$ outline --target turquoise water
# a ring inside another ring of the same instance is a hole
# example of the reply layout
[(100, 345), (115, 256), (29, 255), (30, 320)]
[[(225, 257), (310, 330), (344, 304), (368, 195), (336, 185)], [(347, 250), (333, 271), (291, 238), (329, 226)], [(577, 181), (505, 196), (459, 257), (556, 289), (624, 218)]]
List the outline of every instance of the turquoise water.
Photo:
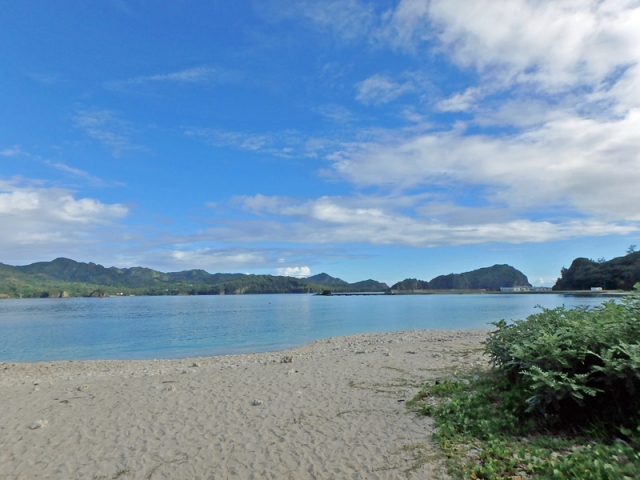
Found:
[(547, 307), (601, 304), (603, 298), (573, 298), (555, 294), (539, 295), (433, 295), (325, 297), (309, 295), (282, 295), (199, 296), (187, 297), (131, 297), (4, 300), (0, 301), (0, 361), (25, 362), (61, 360), (176, 358), (280, 350), (323, 338), (360, 333), (420, 329), (460, 329), (485, 328), (490, 321), (522, 319), (536, 312), (535, 305)]

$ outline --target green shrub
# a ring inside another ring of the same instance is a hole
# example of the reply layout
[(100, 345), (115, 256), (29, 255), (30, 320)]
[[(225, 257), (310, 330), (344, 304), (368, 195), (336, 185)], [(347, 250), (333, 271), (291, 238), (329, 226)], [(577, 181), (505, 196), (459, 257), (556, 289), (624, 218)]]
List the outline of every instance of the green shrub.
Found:
[(640, 410), (640, 301), (636, 295), (619, 303), (610, 301), (592, 309), (584, 307), (572, 309), (559, 308), (547, 309), (524, 320), (508, 324), (502, 320), (493, 324), (498, 328), (488, 336), (485, 353), (489, 355), (491, 364), (514, 387), (528, 395), (521, 400), (526, 403), (526, 410), (566, 425), (584, 424), (602, 419), (628, 426), (628, 420)]
[(469, 373), (467, 378), (446, 379), (428, 383), (408, 405), (418, 407), (419, 413), (435, 417), (435, 437), (450, 460), (450, 472), (454, 478), (490, 479), (519, 478), (600, 480), (609, 479), (640, 479), (640, 297), (634, 296), (619, 303), (607, 302), (598, 308), (548, 309), (510, 325), (503, 321), (495, 323), (497, 329), (488, 337), (485, 353), (490, 356), (492, 369)]

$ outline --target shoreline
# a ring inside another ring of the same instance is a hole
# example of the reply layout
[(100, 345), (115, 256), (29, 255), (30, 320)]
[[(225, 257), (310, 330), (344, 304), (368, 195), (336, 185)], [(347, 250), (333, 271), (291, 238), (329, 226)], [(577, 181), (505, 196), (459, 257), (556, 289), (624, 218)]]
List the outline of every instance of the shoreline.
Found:
[(447, 289), (443, 290), (394, 290), (375, 292), (333, 292), (329, 295), (309, 292), (300, 293), (294, 292), (251, 293), (209, 294), (194, 295), (186, 294), (143, 294), (119, 295), (107, 294), (103, 296), (76, 296), (70, 295), (66, 296), (30, 297), (16, 297), (5, 294), (0, 294), (0, 300), (63, 300), (84, 298), (85, 299), (127, 298), (134, 297), (195, 297), (222, 296), (226, 295), (235, 296), (247, 296), (254, 295), (258, 296), (275, 295), (304, 295), (324, 297), (333, 296), (392, 296), (415, 295), (538, 295), (546, 295), (553, 294), (557, 295), (588, 296), (618, 296), (631, 295), (635, 291), (619, 290), (604, 290), (600, 291), (580, 290), (543, 290), (521, 291), (504, 291), (480, 289)]
[(277, 352), (163, 360), (101, 360), (24, 363), (0, 363), (0, 401), (4, 407), (0, 416), (0, 461), (5, 475), (26, 478), (166, 478), (406, 478), (414, 470), (417, 477), (444, 478), (442, 462), (424, 460), (437, 453), (430, 440), (431, 419), (416, 416), (404, 406), (425, 381), (487, 363), (480, 353), (488, 330), (408, 330), (396, 332), (362, 334), (318, 340), (299, 347)]

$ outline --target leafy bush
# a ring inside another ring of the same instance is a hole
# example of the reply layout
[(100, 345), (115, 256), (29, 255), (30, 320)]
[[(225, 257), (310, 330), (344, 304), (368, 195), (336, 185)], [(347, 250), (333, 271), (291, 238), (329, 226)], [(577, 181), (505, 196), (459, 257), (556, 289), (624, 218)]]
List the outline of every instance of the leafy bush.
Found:
[(502, 320), (493, 324), (498, 328), (488, 336), (486, 352), (490, 357), (491, 365), (513, 385), (528, 395), (523, 399), (529, 412), (537, 412), (549, 420), (554, 419), (566, 425), (582, 424), (600, 419), (625, 425), (640, 409), (640, 301), (637, 295), (617, 303), (611, 301), (592, 309), (584, 307), (568, 310), (563, 307), (547, 309), (524, 320), (508, 324)]
[(546, 310), (510, 325), (503, 321), (495, 323), (497, 330), (491, 333), (486, 344), (486, 352), (490, 357), (492, 369), (470, 372), (467, 377), (428, 382), (408, 406), (418, 406), (420, 413), (435, 417), (435, 437), (450, 460), (450, 472), (454, 478), (490, 479), (519, 478), (600, 480), (640, 478), (640, 297), (634, 296), (619, 303), (607, 302), (596, 308), (556, 309)]

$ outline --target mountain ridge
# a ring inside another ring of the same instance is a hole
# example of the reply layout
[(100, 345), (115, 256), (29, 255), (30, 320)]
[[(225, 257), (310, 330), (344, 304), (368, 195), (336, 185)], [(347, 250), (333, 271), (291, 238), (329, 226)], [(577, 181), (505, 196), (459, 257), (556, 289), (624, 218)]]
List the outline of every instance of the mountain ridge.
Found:
[(362, 292), (364, 287), (370, 291), (388, 291), (388, 287), (385, 283), (368, 280), (351, 284), (323, 273), (309, 278), (317, 282), (291, 277), (267, 275), (254, 275), (238, 273), (216, 273), (212, 274), (200, 269), (195, 269), (176, 272), (162, 272), (144, 267), (131, 267), (127, 268), (107, 267), (91, 262), (85, 263), (61, 257), (49, 262), (37, 262), (22, 266), (12, 266), (0, 263), (0, 298), (29, 297), (105, 296), (112, 295), (207, 295), (261, 293), (320, 293), (328, 287), (335, 291), (345, 292), (349, 291)]

